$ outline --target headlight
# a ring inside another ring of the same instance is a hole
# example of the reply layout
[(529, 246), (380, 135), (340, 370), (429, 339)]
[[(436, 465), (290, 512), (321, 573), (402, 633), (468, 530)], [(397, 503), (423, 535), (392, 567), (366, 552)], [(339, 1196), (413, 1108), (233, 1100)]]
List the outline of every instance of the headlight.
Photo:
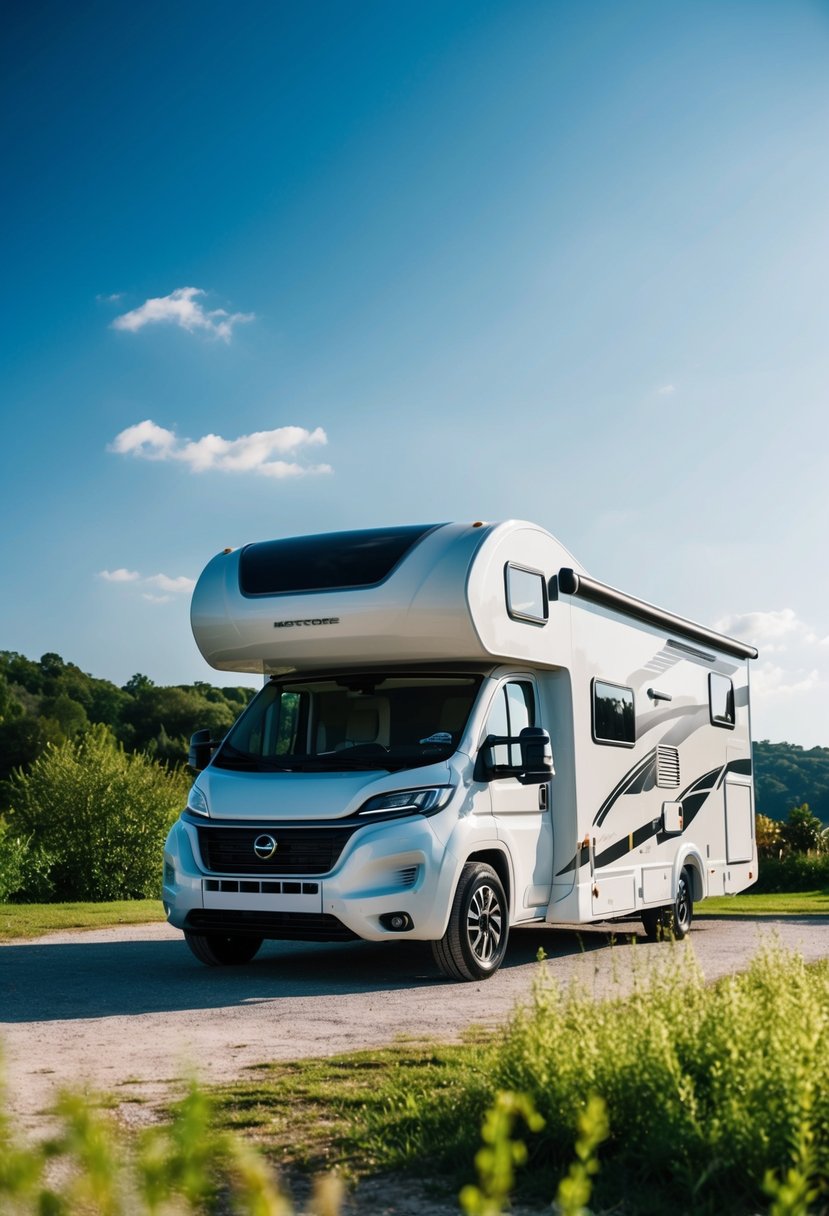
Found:
[(205, 794), (198, 785), (194, 783), (190, 790), (187, 801), (187, 809), (193, 813), (200, 816), (209, 817), (209, 809), (207, 800)]
[(410, 815), (418, 813), (425, 815), (431, 815), (442, 809), (448, 802), (454, 789), (450, 785), (423, 789), (397, 791), (376, 796), (365, 803), (358, 812), (359, 817)]

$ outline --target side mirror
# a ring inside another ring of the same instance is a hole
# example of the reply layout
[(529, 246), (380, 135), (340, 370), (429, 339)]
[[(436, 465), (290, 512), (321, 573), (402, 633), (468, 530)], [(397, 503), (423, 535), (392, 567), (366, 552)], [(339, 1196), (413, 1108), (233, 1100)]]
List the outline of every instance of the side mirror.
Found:
[[(476, 780), (487, 781), (500, 776), (514, 776), (523, 784), (541, 784), (549, 780), (554, 774), (554, 768), (550, 735), (545, 729), (536, 727), (524, 727), (516, 737), (488, 735), (481, 746), (476, 767)], [(506, 745), (513, 747), (517, 744), (520, 749), (521, 765), (497, 765), (494, 761), (494, 748)]]
[(202, 728), (191, 735), (188, 756), (188, 766), (196, 772), (200, 772), (208, 766), (211, 758), (213, 747), (211, 739), (211, 730)]
[(550, 735), (545, 729), (537, 727), (524, 727), (519, 734), (522, 772), (519, 779), (526, 784), (543, 784), (555, 774)]

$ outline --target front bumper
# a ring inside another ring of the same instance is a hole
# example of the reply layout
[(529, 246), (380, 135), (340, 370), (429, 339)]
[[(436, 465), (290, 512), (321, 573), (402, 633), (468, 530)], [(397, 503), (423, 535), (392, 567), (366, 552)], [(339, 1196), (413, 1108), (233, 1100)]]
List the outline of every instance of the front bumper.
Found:
[[(404, 937), (433, 941), (443, 936), (460, 865), (439, 841), (428, 818), (416, 814), (402, 819), (366, 824), (351, 835), (328, 874), (278, 873), (276, 862), (266, 873), (252, 867), (250, 872), (220, 873), (205, 866), (198, 831), (244, 829), (245, 825), (212, 821), (199, 825), (182, 818), (174, 825), (165, 844), (162, 896), (171, 925), (199, 932), (245, 932), (273, 939), (344, 940), (354, 937), (375, 941)], [(381, 916), (400, 911), (410, 916), (413, 927), (401, 933), (384, 927)], [(280, 825), (256, 824), (257, 831), (279, 837)]]

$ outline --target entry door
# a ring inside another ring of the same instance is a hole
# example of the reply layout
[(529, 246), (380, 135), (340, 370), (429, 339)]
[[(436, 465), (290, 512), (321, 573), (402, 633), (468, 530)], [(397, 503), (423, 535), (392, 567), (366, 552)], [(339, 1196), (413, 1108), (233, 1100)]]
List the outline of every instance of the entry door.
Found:
[[(515, 890), (515, 919), (529, 918), (533, 909), (546, 908), (550, 898), (553, 873), (553, 840), (549, 782), (539, 785), (523, 784), (514, 776), (494, 776), (490, 783), (491, 805), (499, 836), (508, 847), (513, 863)], [(498, 689), (487, 723), (487, 734), (516, 737), (525, 726), (541, 726), (535, 689), (531, 680), (506, 680)], [(520, 765), (520, 748), (515, 744), (494, 747), (495, 765)]]

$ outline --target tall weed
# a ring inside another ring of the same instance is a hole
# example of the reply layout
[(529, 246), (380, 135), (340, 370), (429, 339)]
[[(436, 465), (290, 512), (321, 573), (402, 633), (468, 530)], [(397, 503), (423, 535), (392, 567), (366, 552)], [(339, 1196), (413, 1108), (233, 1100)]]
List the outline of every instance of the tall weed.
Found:
[[(529, 1007), (519, 1011), (487, 1051), (478, 1051), (473, 1085), (422, 1101), (417, 1125), (407, 1115), (408, 1151), (389, 1165), (433, 1159), (449, 1170), (472, 1155), (482, 1115), (501, 1091), (527, 1095), (545, 1125), (528, 1140), (529, 1164), (524, 1176), (534, 1196), (551, 1196), (579, 1134), (579, 1116), (594, 1093), (604, 1098), (610, 1130), (595, 1188), (600, 1205), (611, 1206), (624, 1199), (627, 1214), (756, 1212), (765, 1208), (771, 1187), (795, 1169), (826, 1204), (829, 1192), (829, 965), (808, 966), (773, 944), (760, 951), (747, 972), (708, 986), (689, 951), (677, 949), (667, 968), (655, 974), (640, 973), (631, 997), (602, 1003), (577, 987), (562, 988), (542, 972)], [(373, 1130), (378, 1139), (399, 1114), (392, 1099)]]

